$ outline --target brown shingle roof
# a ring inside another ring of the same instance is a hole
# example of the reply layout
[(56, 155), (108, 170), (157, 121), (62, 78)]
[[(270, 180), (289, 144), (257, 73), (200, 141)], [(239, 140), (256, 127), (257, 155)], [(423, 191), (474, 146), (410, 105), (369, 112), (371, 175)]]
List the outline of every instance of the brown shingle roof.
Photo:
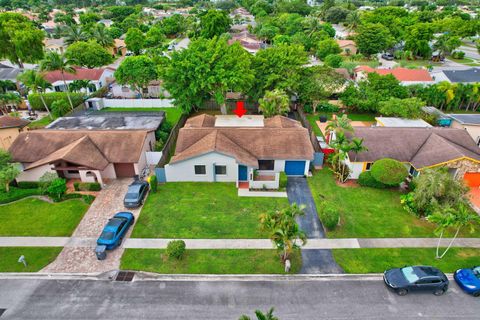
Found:
[(24, 120), (16, 117), (13, 117), (6, 115), (2, 116), (0, 116), (0, 129), (4, 128), (23, 127), (29, 124), (29, 121)]
[[(354, 127), (354, 136), (364, 139), (364, 144), (369, 150), (359, 153), (356, 157), (356, 162), (373, 162), (382, 158), (392, 158), (404, 162), (409, 162), (417, 169), (437, 165), (449, 161), (465, 157), (471, 158), (480, 161), (480, 150), (466, 131), (461, 129), (447, 128), (405, 128), (383, 127)], [(350, 159), (354, 159), (355, 153), (349, 152)]]
[(206, 114), (189, 119), (180, 131), (177, 142), (175, 155), (171, 160), (171, 164), (211, 152), (217, 152), (234, 157), (240, 163), (258, 168), (258, 159), (313, 159), (314, 151), (309, 138), (307, 129), (303, 128), (298, 122), (284, 117), (276, 117), (265, 120), (265, 127), (214, 127), (215, 118)]
[[(111, 131), (105, 130), (101, 131), (81, 130), (70, 131), (66, 130), (36, 130), (22, 133), (15, 140), (9, 150), (15, 162), (32, 163), (40, 161), (40, 160), (66, 156), (70, 157), (74, 155), (75, 159), (74, 163), (85, 164), (90, 163), (94, 160), (99, 161), (98, 166), (102, 166), (105, 163), (99, 159), (98, 152), (110, 163), (135, 163), (139, 160), (144, 142), (147, 136), (148, 132), (143, 130), (127, 131)], [(89, 139), (81, 139), (86, 137)]]

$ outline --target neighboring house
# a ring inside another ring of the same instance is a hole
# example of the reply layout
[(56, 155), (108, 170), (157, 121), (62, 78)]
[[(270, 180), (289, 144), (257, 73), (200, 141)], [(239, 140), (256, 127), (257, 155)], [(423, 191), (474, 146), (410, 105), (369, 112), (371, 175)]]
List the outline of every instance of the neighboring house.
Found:
[(455, 128), (464, 129), (471, 137), (477, 145), (480, 145), (480, 114), (449, 114), (447, 116), (452, 120), (449, 127)]
[(308, 174), (310, 163), (314, 156), (314, 150), (310, 141), (308, 131), (297, 121), (281, 116), (265, 119), (261, 116), (246, 115), (241, 118), (234, 116), (213, 116), (204, 114), (189, 119), (179, 133), (175, 153), (170, 162), (165, 167), (166, 181), (177, 181), (236, 182), (238, 186), (245, 184), (250, 188), (262, 188), (263, 184), (270, 187), (270, 183), (278, 185), (279, 173), (284, 171), (287, 175), (296, 176), (303, 176)]
[(109, 19), (102, 19), (97, 22), (103, 24), (108, 28), (112, 26), (111, 25), (113, 24), (113, 21)]
[(15, 117), (13, 117), (6, 115), (3, 116), (0, 116), (0, 149), (7, 150), (20, 133), (27, 130), (26, 126), (30, 123), (28, 121)]
[(50, 20), (41, 24), (41, 28), (48, 34), (53, 34), (55, 31), (56, 26), (57, 28), (57, 23), (54, 22), (54, 20)]
[[(121, 85), (115, 82), (110, 85), (109, 93), (110, 91), (112, 98), (139, 98), (139, 92), (138, 92), (127, 85)], [(161, 81), (155, 80), (150, 82), (143, 92), (143, 97), (153, 98), (166, 97), (170, 96), (169, 92), (164, 89), (161, 85)]]
[(147, 166), (146, 152), (153, 151), (155, 143), (155, 131), (161, 124), (164, 119), (164, 113), (159, 113), (158, 116), (141, 116), (135, 117), (112, 114), (105, 115), (61, 118), (49, 125), (49, 129), (34, 130), (20, 133), (9, 149), (14, 161), (21, 163), (23, 170), (16, 181), (37, 181), (47, 172), (57, 173), (59, 177), (79, 179), (84, 182), (94, 182), (105, 183), (107, 179), (130, 177), (141, 174), (143, 169)]
[(125, 56), (127, 49), (125, 42), (123, 39), (114, 39), (114, 46), (109, 48), (108, 49), (111, 54), (116, 56), (117, 55), (121, 54), (121, 56)]
[(425, 128), (432, 127), (430, 124), (425, 121), (421, 119), (408, 119), (393, 117), (377, 117), (375, 118), (376, 122), (376, 126), (389, 127), (406, 127), (404, 128), (412, 127), (418, 127)]
[(56, 52), (59, 54), (63, 54), (66, 51), (67, 47), (67, 46), (64, 41), (64, 38), (55, 39), (53, 38), (47, 38), (43, 40), (45, 47), (46, 50)]
[(374, 72), (381, 75), (386, 75), (391, 74), (403, 85), (423, 84), (426, 85), (433, 84), (434, 81), (426, 69), (416, 69), (400, 68), (402, 67), (391, 69), (375, 69), (365, 65), (363, 66), (359, 66), (354, 69), (354, 76), (357, 82), (361, 81), (366, 79), (368, 74)]
[(470, 68), (468, 69), (462, 69), (454, 70), (456, 69), (448, 70), (444, 70), (432, 72), (433, 77), (436, 83), (446, 81), (452, 83), (476, 83), (480, 82), (480, 68)]
[(263, 48), (265, 48), (265, 44), (254, 35), (251, 34), (247, 31), (243, 31), (238, 33), (232, 34), (232, 35), (231, 39), (227, 43), (232, 44), (235, 42), (239, 42), (244, 49), (253, 54), (254, 54), (259, 50)]
[(8, 80), (17, 83), (17, 76), (24, 71), (21, 69), (15, 67), (11, 67), (7, 65), (3, 64), (0, 63), (0, 81), (4, 81)]
[[(74, 68), (77, 73), (64, 73), (64, 77), (68, 85), (75, 80), (90, 80), (95, 86), (95, 90), (89, 87), (88, 92), (93, 92), (110, 83), (114, 81), (113, 74), (114, 74), (114, 70), (110, 68), (105, 68), (91, 69), (76, 67)], [(61, 91), (66, 91), (62, 75), (60, 71), (53, 71), (45, 73), (45, 79), (53, 85), (54, 91), (60, 92)]]
[(357, 53), (357, 49), (355, 41), (351, 40), (339, 40), (337, 39), (336, 41), (337, 43), (340, 47), (342, 51), (341, 55), (352, 55)]
[(369, 150), (356, 154), (350, 151), (346, 162), (352, 171), (350, 178), (357, 179), (361, 172), (369, 170), (372, 164), (379, 159), (390, 158), (403, 162), (412, 176), (416, 176), (426, 168), (446, 166), (455, 177), (460, 178), (477, 177), (480, 185), (480, 150), (465, 130), (450, 128), (441, 128), (437, 127), (425, 128), (366, 127), (354, 127), (353, 135), (363, 140), (363, 145)]

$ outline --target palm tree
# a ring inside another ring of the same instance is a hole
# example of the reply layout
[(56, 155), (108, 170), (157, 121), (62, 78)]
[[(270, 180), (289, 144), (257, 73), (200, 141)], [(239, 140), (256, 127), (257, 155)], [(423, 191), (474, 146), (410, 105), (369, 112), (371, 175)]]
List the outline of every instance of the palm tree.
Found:
[[(279, 320), (279, 318), (275, 317), (273, 314), (274, 308), (272, 307), (267, 313), (263, 313), (263, 312), (259, 310), (255, 310), (255, 313), (257, 320)], [(243, 315), (238, 319), (241, 320), (251, 320), (251, 318), (245, 315)]]
[(53, 120), (53, 118), (44, 98), (43, 93), (48, 89), (52, 88), (52, 86), (43, 76), (43, 75), (33, 70), (27, 70), (21, 74), (16, 78), (25, 85), (28, 89), (34, 93), (39, 93), (40, 98), (44, 106), (48, 113), (49, 117)]
[(100, 23), (96, 24), (92, 32), (92, 35), (95, 40), (101, 45), (106, 48), (113, 47), (114, 45), (114, 40), (109, 33), (104, 24)]
[(437, 85), (437, 89), (441, 92), (443, 93), (444, 97), (443, 101), (440, 106), (440, 109), (443, 110), (443, 107), (448, 105), (455, 97), (455, 93), (456, 85), (451, 83), (447, 81), (442, 81)]
[(326, 127), (326, 131), (330, 133), (328, 141), (330, 143), (333, 139), (339, 132), (343, 132), (347, 131), (352, 132), (353, 128), (351, 124), (351, 120), (348, 118), (346, 114), (343, 114), (340, 118), (336, 116), (335, 117), (335, 118), (330, 121), (329, 122)]
[(356, 30), (360, 26), (361, 22), (361, 20), (359, 12), (356, 10), (354, 11), (352, 11), (347, 15), (346, 20), (346, 26), (348, 31), (352, 32)]
[(68, 84), (65, 79), (65, 73), (75, 74), (77, 72), (73, 66), (76, 64), (74, 59), (68, 59), (61, 55), (53, 51), (47, 53), (44, 59), (40, 63), (40, 71), (60, 71), (66, 90), (67, 97), (69, 101), (70, 105), (73, 111), (74, 107), (70, 96)]
[[(475, 228), (475, 224), (480, 222), (480, 217), (474, 212), (465, 204), (461, 203), (457, 208), (453, 208), (449, 207), (445, 208), (441, 208), (433, 214), (427, 217), (427, 220), (431, 222), (436, 223), (439, 227), (435, 230), (440, 233), (439, 239), (437, 244), (436, 253), (436, 259), (442, 259), (450, 248), (457, 237), (461, 228), (469, 226), (470, 228), (470, 232), (473, 232)], [(451, 240), (448, 246), (445, 250), (440, 256), (439, 249), (442, 238), (445, 230), (449, 228), (457, 228), (454, 236)]]
[(363, 145), (363, 143), (364, 139), (356, 137), (353, 137), (351, 141), (351, 148), (349, 149), (355, 153), (354, 162), (356, 162), (358, 153), (365, 151), (368, 151), (368, 148)]
[(65, 37), (64, 42), (69, 45), (75, 42), (80, 41), (85, 41), (88, 39), (88, 35), (84, 32), (80, 26), (74, 25), (70, 25), (72, 26), (66, 26), (64, 31)]
[(74, 80), (69, 86), (69, 90), (72, 92), (77, 92), (82, 91), (80, 90), (84, 88), (86, 89), (90, 89), (95, 90), (96, 88), (94, 84), (89, 80)]
[(21, 99), (20, 98), (18, 94), (10, 92), (6, 92), (4, 93), (0, 93), (0, 109), (4, 115), (8, 114), (8, 111), (7, 106), (12, 103), (16, 105), (17, 104), (19, 103)]

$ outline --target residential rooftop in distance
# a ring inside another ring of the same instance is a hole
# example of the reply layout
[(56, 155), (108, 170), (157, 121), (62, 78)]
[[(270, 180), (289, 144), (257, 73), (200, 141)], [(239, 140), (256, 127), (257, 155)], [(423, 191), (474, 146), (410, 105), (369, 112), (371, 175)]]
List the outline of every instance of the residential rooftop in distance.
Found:
[(455, 83), (473, 83), (480, 82), (480, 68), (469, 68), (471, 69), (459, 70), (444, 70), (443, 72), (450, 82)]
[(147, 116), (137, 116), (133, 115), (129, 116), (108, 114), (102, 115), (91, 115), (72, 117), (63, 117), (56, 120), (46, 127), (46, 129), (61, 130), (142, 130), (155, 131), (161, 124), (165, 117), (164, 112), (160, 112)]
[(215, 118), (215, 122), (214, 126), (217, 127), (264, 127), (264, 116), (260, 115), (245, 115), (241, 117), (234, 115), (216, 115)]
[(448, 114), (449, 117), (457, 121), (462, 124), (475, 125), (480, 125), (480, 114)]
[(390, 127), (421, 127), (425, 128), (432, 127), (430, 124), (425, 121), (421, 119), (407, 119), (395, 117), (376, 117), (375, 120), (377, 121), (377, 125), (379, 126)]

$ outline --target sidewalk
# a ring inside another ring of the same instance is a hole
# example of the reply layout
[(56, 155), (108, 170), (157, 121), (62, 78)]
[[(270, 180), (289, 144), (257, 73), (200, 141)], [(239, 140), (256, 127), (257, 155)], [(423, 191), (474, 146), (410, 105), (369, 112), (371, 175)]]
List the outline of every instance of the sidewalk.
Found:
[[(348, 239), (309, 239), (306, 245), (301, 248), (305, 249), (348, 249), (371, 248), (434, 248), (437, 244), (438, 238), (352, 238)], [(0, 237), (0, 247), (80, 247), (93, 249), (96, 244), (96, 238), (91, 238), (73, 237), (69, 238), (63, 237)], [(272, 249), (274, 244), (268, 239), (184, 239), (187, 249)], [(150, 249), (163, 249), (167, 247), (168, 242), (175, 239), (150, 239), (131, 238), (124, 241), (123, 248)], [(480, 248), (480, 238), (457, 238), (452, 246), (459, 247)], [(447, 246), (451, 238), (444, 238), (442, 241), (442, 246)]]

